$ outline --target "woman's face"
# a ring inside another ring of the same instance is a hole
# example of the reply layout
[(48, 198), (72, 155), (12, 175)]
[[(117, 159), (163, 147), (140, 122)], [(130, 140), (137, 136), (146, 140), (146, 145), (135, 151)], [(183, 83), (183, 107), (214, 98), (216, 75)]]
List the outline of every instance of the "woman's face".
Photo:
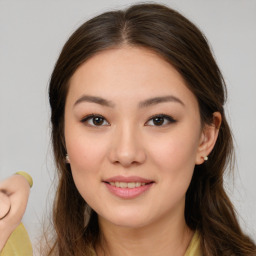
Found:
[(203, 139), (198, 104), (196, 98), (186, 86), (180, 74), (168, 63), (154, 53), (146, 49), (125, 46), (120, 48), (106, 50), (92, 57), (78, 68), (71, 79), (65, 107), (65, 140), (73, 177), (78, 190), (83, 198), (98, 214), (100, 221), (126, 227), (142, 227), (167, 218), (172, 219), (184, 217), (185, 195), (192, 177), (194, 166), (202, 162), (202, 156), (199, 149)]

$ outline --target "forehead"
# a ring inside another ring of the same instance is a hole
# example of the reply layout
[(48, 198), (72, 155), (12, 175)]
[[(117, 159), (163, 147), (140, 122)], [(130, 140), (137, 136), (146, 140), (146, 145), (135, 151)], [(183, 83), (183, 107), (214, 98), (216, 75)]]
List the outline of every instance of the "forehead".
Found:
[(188, 100), (196, 101), (195, 97), (192, 92), (188, 89), (183, 78), (175, 68), (156, 53), (146, 48), (123, 46), (123, 47), (108, 49), (94, 55), (79, 67), (71, 78), (69, 92), (69, 96), (75, 99), (83, 94), (88, 94), (106, 97), (112, 99), (124, 99), (134, 100), (148, 96), (151, 97), (161, 95), (173, 94), (185, 98)]

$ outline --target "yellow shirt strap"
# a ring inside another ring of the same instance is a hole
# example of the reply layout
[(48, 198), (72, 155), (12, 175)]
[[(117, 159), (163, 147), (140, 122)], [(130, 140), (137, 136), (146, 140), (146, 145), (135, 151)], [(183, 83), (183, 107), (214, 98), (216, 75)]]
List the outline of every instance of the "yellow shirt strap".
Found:
[(202, 256), (200, 245), (200, 236), (198, 231), (195, 231), (194, 236), (193, 236), (188, 248), (184, 256)]
[(18, 171), (20, 172), (16, 172), (15, 174), (22, 175), (28, 182), (31, 188), (33, 185), (33, 180), (31, 176), (27, 173), (23, 171)]

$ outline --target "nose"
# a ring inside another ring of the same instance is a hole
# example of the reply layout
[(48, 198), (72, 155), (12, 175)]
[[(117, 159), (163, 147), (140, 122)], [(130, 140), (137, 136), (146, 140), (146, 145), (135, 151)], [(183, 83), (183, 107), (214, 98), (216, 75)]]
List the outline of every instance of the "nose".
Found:
[(113, 134), (113, 135), (110, 148), (109, 157), (110, 161), (114, 164), (119, 164), (126, 168), (131, 166), (132, 165), (137, 165), (142, 164), (145, 162), (146, 158), (146, 154), (145, 150), (143, 146), (142, 139), (137, 129), (133, 127), (132, 127), (127, 124), (125, 126), (125, 123), (122, 127), (118, 127)]

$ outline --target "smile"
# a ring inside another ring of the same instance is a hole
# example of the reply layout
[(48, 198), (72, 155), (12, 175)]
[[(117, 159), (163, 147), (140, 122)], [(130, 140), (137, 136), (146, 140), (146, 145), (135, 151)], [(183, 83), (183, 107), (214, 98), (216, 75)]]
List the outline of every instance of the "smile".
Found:
[(107, 188), (110, 193), (122, 199), (132, 199), (138, 197), (143, 194), (150, 189), (155, 182), (154, 181), (138, 177), (129, 177), (117, 176), (103, 181)]

